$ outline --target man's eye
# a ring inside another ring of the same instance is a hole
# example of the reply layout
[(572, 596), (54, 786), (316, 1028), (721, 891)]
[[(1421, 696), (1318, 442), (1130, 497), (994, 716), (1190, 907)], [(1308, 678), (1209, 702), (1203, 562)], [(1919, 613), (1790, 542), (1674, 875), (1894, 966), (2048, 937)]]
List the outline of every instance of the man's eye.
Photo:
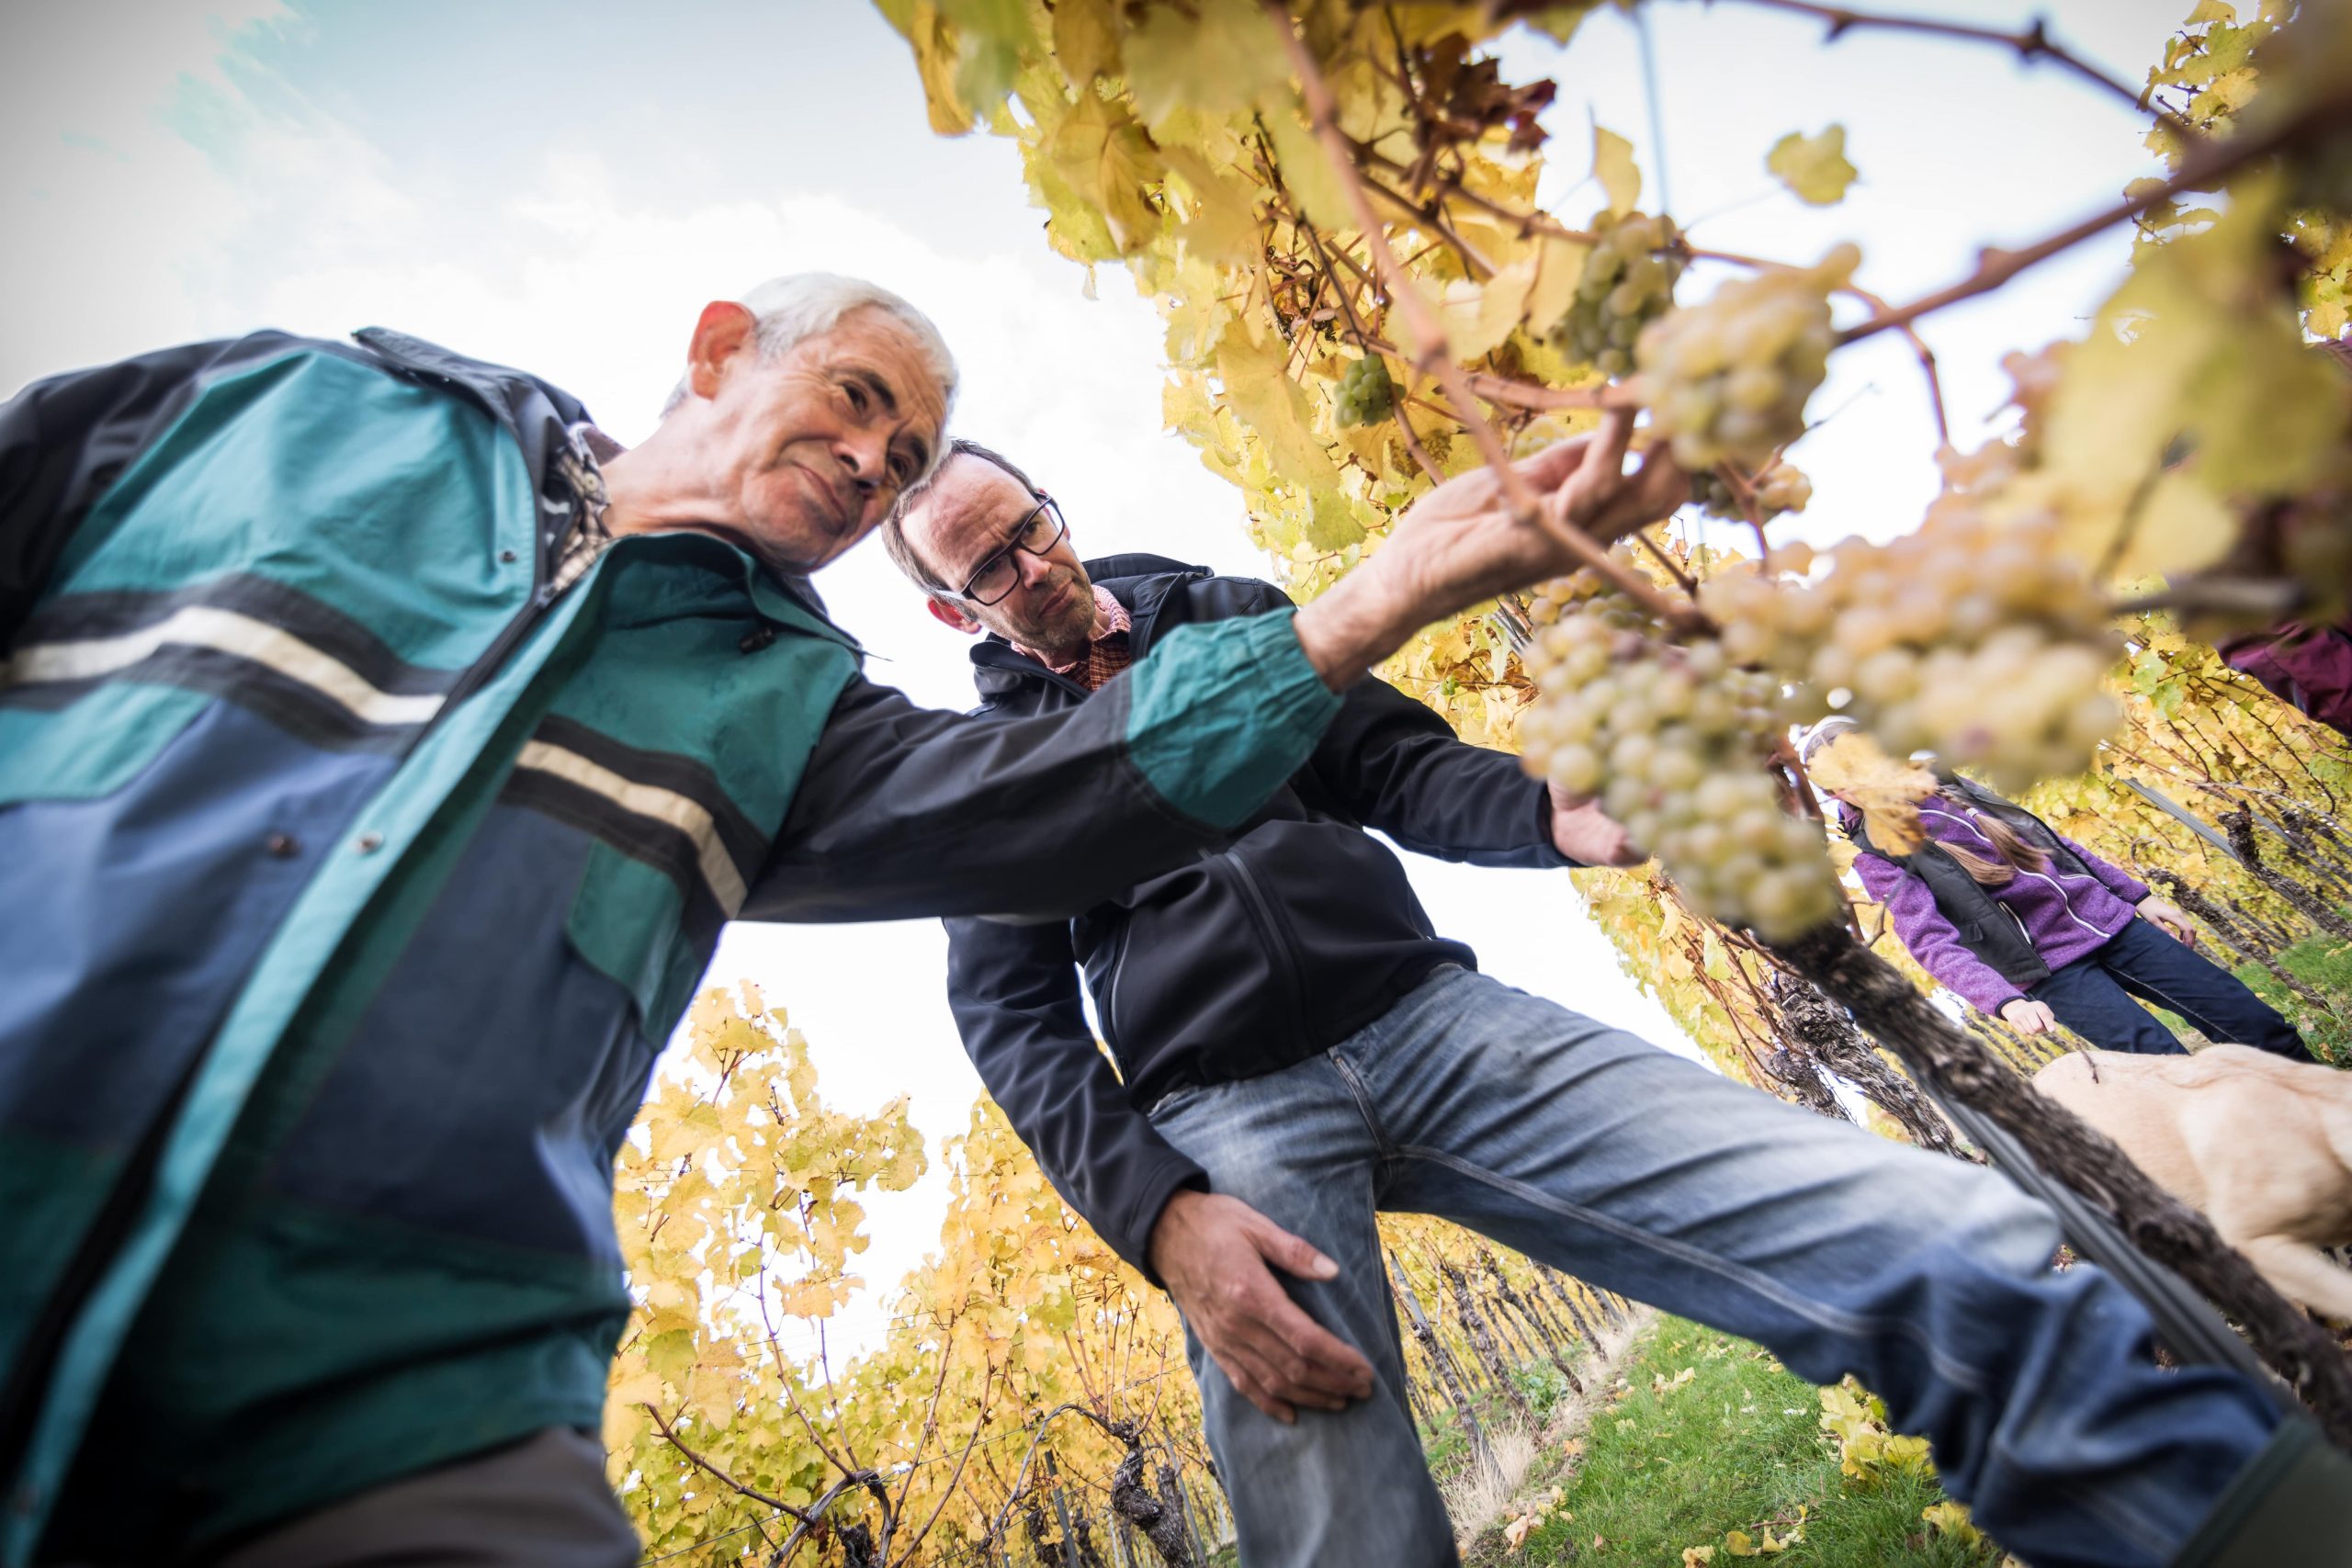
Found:
[(866, 409), (868, 400), (864, 389), (854, 383), (844, 383), (844, 389), (853, 409), (861, 413)]

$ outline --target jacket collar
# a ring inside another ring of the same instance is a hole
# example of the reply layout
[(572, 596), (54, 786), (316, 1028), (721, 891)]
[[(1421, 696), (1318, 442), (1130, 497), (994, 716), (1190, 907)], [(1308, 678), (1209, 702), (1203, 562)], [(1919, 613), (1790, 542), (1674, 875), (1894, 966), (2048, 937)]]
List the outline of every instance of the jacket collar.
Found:
[[(1169, 596), (1183, 583), (1213, 576), (1209, 568), (1147, 553), (1133, 552), (1084, 560), (1080, 564), (1093, 584), (1105, 590), (1127, 608), (1131, 615), (1130, 646), (1135, 659), (1143, 658), (1154, 636), (1157, 619)], [(994, 704), (1023, 687), (1062, 685), (1081, 695), (1089, 694), (1084, 687), (1016, 650), (1003, 637), (992, 633), (971, 649), (976, 687), (984, 704)]]
[[(543, 511), (549, 512), (548, 544), (552, 545), (570, 525), (571, 496), (557, 477), (557, 457), (567, 451), (600, 463), (625, 449), (594, 426), (584, 405), (564, 390), (519, 370), (465, 356), (424, 340), (379, 326), (355, 332), (354, 338), (400, 375), (453, 390), (481, 407), (519, 441), (539, 483)], [(807, 574), (780, 572), (730, 542), (721, 541), (744, 558), (753, 602), (772, 619), (793, 623), (812, 617), (821, 629), (863, 654), (855, 638), (833, 623), (820, 594)]]

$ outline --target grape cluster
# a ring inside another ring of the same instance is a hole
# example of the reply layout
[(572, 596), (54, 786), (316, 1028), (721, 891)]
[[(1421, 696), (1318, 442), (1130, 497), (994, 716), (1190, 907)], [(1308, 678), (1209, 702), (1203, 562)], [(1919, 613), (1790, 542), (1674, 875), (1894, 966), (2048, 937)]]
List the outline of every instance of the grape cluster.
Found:
[(1823, 379), (1834, 338), (1827, 296), (1845, 283), (1860, 259), (1853, 245), (1840, 245), (1812, 269), (1775, 268), (1727, 283), (1704, 303), (1659, 317), (1640, 333), (1636, 349), (1640, 385), (1657, 433), (1670, 442), (1675, 460), (1692, 472), (1730, 461), (1758, 469), (1770, 463), (1776, 450), (1804, 433), (1804, 405)]
[(1374, 354), (1353, 360), (1342, 374), (1335, 397), (1336, 422), (1343, 427), (1376, 424), (1388, 419), (1393, 412), (1395, 389), (1383, 359)]
[(1701, 589), (1701, 605), (1722, 626), (1721, 646), (1733, 661), (1766, 670), (1792, 684), (1791, 716), (1810, 720), (1837, 710), (1855, 718), (1894, 756), (1933, 750), (1946, 764), (1984, 769), (2005, 789), (2080, 771), (2120, 716), (2103, 683), (2118, 650), (2105, 625), (2106, 607), (2088, 573), (2058, 550), (2056, 524), (2037, 518), (1997, 524), (1975, 508), (1946, 500), (1917, 532), (1880, 546), (1851, 538), (1830, 551), (1828, 573), (1804, 583), (1779, 580), (1811, 569), (1811, 552), (1801, 545), (1774, 549), (1763, 573), (1719, 573)]
[(1752, 926), (1770, 939), (1792, 937), (1835, 916), (1838, 898), (1819, 826), (1782, 811), (1779, 786), (1763, 767), (1764, 751), (1782, 728), (1775, 711), (1779, 684), (1770, 674), (1736, 670), (1712, 641), (1678, 649), (1647, 636), (1648, 618), (1631, 602), (1581, 573), (1540, 593), (1530, 607), (1541, 626), (1524, 658), (1540, 694), (1518, 724), (1525, 767), (1572, 795), (1598, 795), (1604, 809), (1657, 857), (1695, 906), (1714, 919)]
[[(1747, 482), (1756, 511), (1755, 521), (1767, 522), (1786, 513), (1803, 512), (1813, 495), (1809, 478), (1793, 465), (1782, 459)], [(1705, 513), (1732, 521), (1748, 521), (1748, 514), (1732, 480), (1720, 469), (1706, 469), (1690, 476), (1691, 498)]]
[(1665, 216), (1650, 217), (1634, 210), (1620, 217), (1605, 210), (1591, 220), (1596, 241), (1583, 265), (1573, 303), (1554, 332), (1555, 344), (1571, 360), (1590, 365), (1610, 378), (1622, 377), (1633, 368), (1634, 346), (1644, 328), (1672, 307), (1672, 290), (1685, 265), (1675, 225)]

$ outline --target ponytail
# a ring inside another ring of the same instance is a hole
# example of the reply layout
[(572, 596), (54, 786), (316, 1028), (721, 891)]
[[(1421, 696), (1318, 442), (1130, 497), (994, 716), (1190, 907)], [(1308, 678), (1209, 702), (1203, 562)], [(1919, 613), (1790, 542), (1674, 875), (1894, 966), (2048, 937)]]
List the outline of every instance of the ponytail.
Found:
[(1959, 845), (1939, 840), (1938, 847), (1945, 851), (1980, 886), (1991, 887), (2006, 886), (2020, 869), (2033, 874), (2045, 871), (2051, 859), (2044, 850), (2025, 841), (2006, 823), (1984, 812), (1977, 813), (1977, 824), (1992, 844), (1998, 858), (1991, 858)]

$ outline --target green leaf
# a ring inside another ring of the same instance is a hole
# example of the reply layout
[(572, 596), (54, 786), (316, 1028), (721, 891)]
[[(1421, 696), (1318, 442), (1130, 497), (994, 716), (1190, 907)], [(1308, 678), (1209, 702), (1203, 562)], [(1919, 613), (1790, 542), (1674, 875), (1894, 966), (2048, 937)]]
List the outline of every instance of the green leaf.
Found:
[(1829, 206), (1842, 199), (1858, 172), (1845, 155), (1845, 130), (1842, 125), (1833, 124), (1811, 138), (1793, 131), (1778, 140), (1768, 155), (1767, 169), (1798, 197), (1811, 206)]
[(655, 1337), (647, 1346), (646, 1356), (648, 1365), (654, 1373), (673, 1385), (681, 1385), (697, 1359), (695, 1331), (681, 1328), (670, 1330)]

